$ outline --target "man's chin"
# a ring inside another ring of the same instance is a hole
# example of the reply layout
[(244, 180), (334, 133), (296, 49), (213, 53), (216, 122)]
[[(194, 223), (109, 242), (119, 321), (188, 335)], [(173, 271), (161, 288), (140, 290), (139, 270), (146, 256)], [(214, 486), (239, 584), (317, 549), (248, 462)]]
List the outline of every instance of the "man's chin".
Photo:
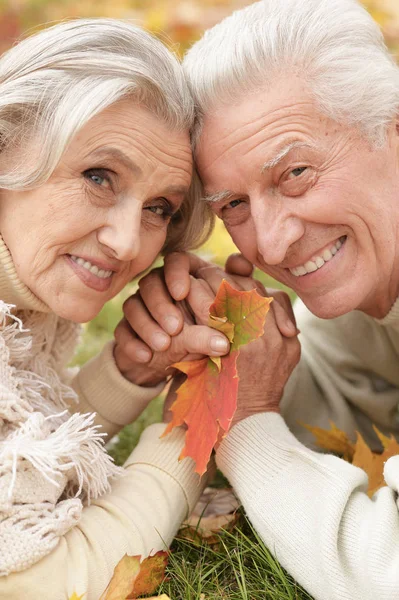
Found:
[(315, 298), (305, 297), (301, 299), (308, 309), (312, 313), (319, 318), (324, 319), (333, 319), (344, 315), (356, 309), (356, 306), (352, 306), (349, 302), (345, 301), (333, 300), (329, 301), (323, 297)]

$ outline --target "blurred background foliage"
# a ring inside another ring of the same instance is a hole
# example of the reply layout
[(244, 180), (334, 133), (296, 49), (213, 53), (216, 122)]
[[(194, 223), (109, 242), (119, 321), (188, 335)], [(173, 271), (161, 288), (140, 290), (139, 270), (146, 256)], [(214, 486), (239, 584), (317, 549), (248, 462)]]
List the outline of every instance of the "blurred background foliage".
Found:
[[(185, 50), (208, 28), (236, 9), (252, 3), (248, 0), (0, 0), (0, 52), (4, 51), (18, 40), (44, 26), (65, 19), (84, 17), (111, 17), (134, 20), (138, 24), (152, 31), (177, 53), (183, 55)], [(80, 364), (99, 351), (105, 342), (112, 337), (113, 331), (121, 316), (123, 300), (136, 288), (134, 282), (117, 297), (106, 305), (97, 318), (85, 326), (83, 338), (74, 362)], [(399, 0), (364, 0), (364, 4), (381, 27), (384, 33), (386, 41), (393, 54), (399, 57)], [(155, 420), (159, 420), (161, 415), (161, 401), (155, 401), (136, 423), (122, 431), (115, 454), (119, 463), (129, 454), (131, 448), (144, 426)], [(199, 251), (204, 256), (223, 265), (227, 256), (237, 250), (219, 221), (211, 238)], [(281, 287), (261, 273), (255, 275), (268, 285)]]

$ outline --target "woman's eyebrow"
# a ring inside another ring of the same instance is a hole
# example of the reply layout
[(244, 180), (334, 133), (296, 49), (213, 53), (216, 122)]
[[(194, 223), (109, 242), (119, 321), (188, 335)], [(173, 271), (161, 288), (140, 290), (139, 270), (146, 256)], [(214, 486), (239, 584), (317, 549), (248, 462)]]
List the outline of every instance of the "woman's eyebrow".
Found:
[(275, 156), (264, 163), (261, 168), (261, 174), (273, 168), (287, 156), (293, 149), (305, 147), (313, 150), (317, 147), (307, 142), (297, 141), (292, 141), (287, 143), (279, 150), (277, 152)]
[(90, 154), (87, 158), (109, 158), (117, 161), (122, 164), (128, 169), (136, 176), (140, 176), (142, 172), (141, 168), (137, 165), (123, 152), (117, 148), (105, 146), (96, 150)]

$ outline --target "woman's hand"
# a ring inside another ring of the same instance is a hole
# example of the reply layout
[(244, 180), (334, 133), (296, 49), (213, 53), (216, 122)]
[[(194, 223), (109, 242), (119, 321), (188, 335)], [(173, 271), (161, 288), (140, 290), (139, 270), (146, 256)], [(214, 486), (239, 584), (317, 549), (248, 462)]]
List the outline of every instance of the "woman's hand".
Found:
[[(193, 360), (204, 356), (204, 348), (206, 355), (221, 356), (229, 351), (230, 344), (226, 337), (205, 325), (196, 325), (187, 303), (183, 301), (173, 304), (172, 314), (179, 317), (179, 331), (172, 337), (167, 336), (150, 316), (140, 292), (128, 298), (124, 304), (124, 317), (115, 329), (115, 341), (114, 356), (117, 365), (122, 374), (133, 383), (144, 386), (154, 386), (163, 381), (170, 375), (174, 374), (175, 370), (169, 368), (173, 363), (185, 360)], [(194, 282), (192, 294), (200, 299), (203, 285), (199, 282)]]

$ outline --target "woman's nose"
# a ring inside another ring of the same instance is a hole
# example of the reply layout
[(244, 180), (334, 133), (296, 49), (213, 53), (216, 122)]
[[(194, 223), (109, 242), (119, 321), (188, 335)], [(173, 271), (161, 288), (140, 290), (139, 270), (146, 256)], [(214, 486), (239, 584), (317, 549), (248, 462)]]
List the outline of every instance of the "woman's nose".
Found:
[(97, 236), (99, 243), (106, 247), (113, 257), (121, 261), (130, 261), (135, 259), (139, 255), (140, 249), (141, 218), (142, 214), (142, 205), (125, 210), (114, 209), (107, 223), (98, 231)]
[(268, 265), (278, 265), (283, 263), (289, 248), (304, 235), (304, 225), (300, 218), (295, 215), (286, 212), (280, 207), (276, 206), (273, 208), (267, 207), (265, 201), (259, 206), (255, 206), (252, 212), (252, 217), (254, 224), (258, 253), (262, 256), (264, 262)]

